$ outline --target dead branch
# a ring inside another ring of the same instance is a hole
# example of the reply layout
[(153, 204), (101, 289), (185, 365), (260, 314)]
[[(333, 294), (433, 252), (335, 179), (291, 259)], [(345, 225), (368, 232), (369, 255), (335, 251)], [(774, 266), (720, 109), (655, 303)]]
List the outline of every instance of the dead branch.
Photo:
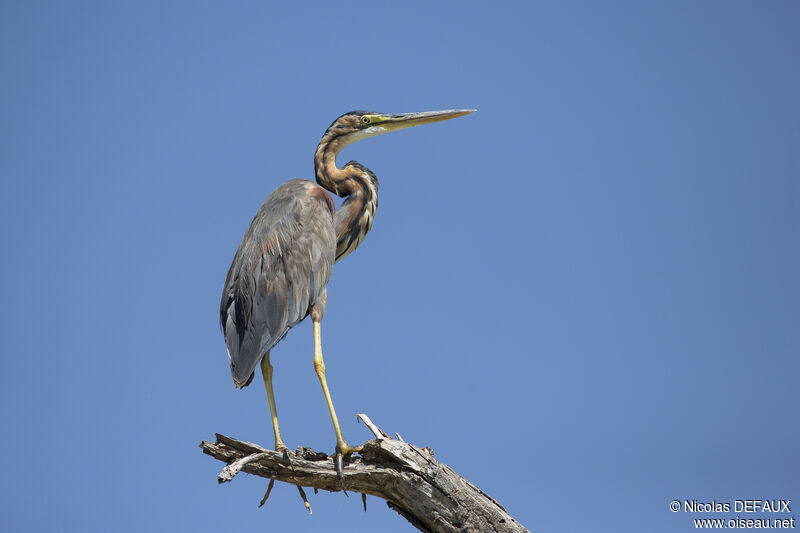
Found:
[[(375, 496), (387, 500), (387, 505), (405, 518), (420, 531), (433, 533), (478, 532), (524, 532), (528, 531), (511, 517), (499, 503), (444, 464), (435, 461), (433, 450), (390, 438), (364, 415), (359, 415), (377, 438), (365, 443), (361, 454), (345, 458), (342, 474), (346, 490)], [(227, 464), (218, 477), (218, 483), (230, 482), (240, 471), (270, 479), (270, 490), (275, 480), (297, 485), (304, 497), (303, 486), (334, 492), (342, 490), (342, 483), (330, 456), (299, 446), (296, 456), (290, 456), (216, 433), (216, 442), (200, 442), (203, 452)]]

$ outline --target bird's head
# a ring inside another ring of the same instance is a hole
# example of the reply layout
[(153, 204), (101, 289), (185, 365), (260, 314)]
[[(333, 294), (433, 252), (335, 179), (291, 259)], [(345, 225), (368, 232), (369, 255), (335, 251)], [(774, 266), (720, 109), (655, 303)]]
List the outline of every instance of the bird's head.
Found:
[(323, 140), (335, 141), (338, 149), (365, 138), (374, 136), (411, 127), (450, 119), (466, 115), (475, 111), (474, 109), (466, 109), (462, 110), (447, 110), (397, 114), (384, 114), (371, 111), (353, 111), (346, 113), (339, 117), (332, 123), (323, 136)]

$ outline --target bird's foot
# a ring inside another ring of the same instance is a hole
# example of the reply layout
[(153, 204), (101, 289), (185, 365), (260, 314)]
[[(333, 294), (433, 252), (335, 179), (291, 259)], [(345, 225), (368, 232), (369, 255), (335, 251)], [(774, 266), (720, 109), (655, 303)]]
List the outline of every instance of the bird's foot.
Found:
[(363, 445), (354, 447), (350, 445), (343, 441), (342, 441), (337, 444), (336, 449), (336, 454), (338, 454), (346, 456), (355, 453), (361, 452), (363, 448)]
[(278, 441), (275, 446), (275, 450), (282, 454), (285, 460), (290, 461), (290, 456), (295, 456), (295, 453), (290, 450), (282, 441)]
[(337, 443), (336, 451), (333, 457), (335, 470), (339, 479), (344, 494), (349, 497), (344, 484), (343, 465), (343, 457), (348, 456), (359, 451), (360, 453), (364, 446), (359, 446), (355, 447), (351, 446), (342, 440)]

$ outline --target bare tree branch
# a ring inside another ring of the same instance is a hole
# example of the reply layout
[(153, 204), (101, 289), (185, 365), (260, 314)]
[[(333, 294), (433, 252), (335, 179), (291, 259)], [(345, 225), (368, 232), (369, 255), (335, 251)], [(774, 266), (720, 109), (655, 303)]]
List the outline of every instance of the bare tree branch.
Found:
[[(347, 490), (375, 496), (386, 500), (388, 506), (404, 517), (420, 531), (433, 533), (478, 532), (516, 533), (529, 531), (511, 517), (499, 503), (444, 464), (435, 461), (431, 448), (420, 448), (410, 443), (390, 438), (364, 415), (359, 415), (377, 438), (365, 443), (361, 453), (344, 459), (343, 480)], [(205, 453), (227, 464), (218, 477), (218, 483), (231, 481), (238, 472), (242, 471), (269, 479), (281, 481), (298, 486), (302, 490), (304, 486), (333, 492), (342, 490), (342, 483), (330, 457), (325, 454), (301, 447), (297, 449), (297, 455), (290, 458), (279, 452), (265, 449), (257, 445), (217, 434), (215, 443), (204, 441), (199, 445)]]

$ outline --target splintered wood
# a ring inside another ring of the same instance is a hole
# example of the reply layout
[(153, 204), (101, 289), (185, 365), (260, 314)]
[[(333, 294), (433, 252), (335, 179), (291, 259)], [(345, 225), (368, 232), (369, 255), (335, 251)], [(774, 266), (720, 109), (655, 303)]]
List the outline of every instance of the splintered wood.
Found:
[[(362, 453), (344, 458), (341, 481), (330, 456), (307, 448), (299, 447), (295, 456), (289, 456), (254, 444), (217, 434), (215, 443), (204, 441), (200, 444), (203, 452), (227, 464), (218, 477), (218, 483), (230, 482), (240, 471), (270, 479), (270, 486), (261, 503), (265, 502), (275, 480), (299, 487), (306, 509), (311, 509), (302, 486), (334, 492), (342, 491), (342, 480), (347, 490), (385, 499), (390, 507), (421, 531), (436, 533), (469, 532), (491, 532), (504, 533), (529, 531), (511, 517), (501, 505), (473, 484), (461, 477), (447, 465), (437, 462), (430, 448), (421, 448), (407, 442), (391, 438), (365, 415), (358, 415), (377, 439), (365, 442)], [(366, 495), (362, 499), (366, 511)]]

